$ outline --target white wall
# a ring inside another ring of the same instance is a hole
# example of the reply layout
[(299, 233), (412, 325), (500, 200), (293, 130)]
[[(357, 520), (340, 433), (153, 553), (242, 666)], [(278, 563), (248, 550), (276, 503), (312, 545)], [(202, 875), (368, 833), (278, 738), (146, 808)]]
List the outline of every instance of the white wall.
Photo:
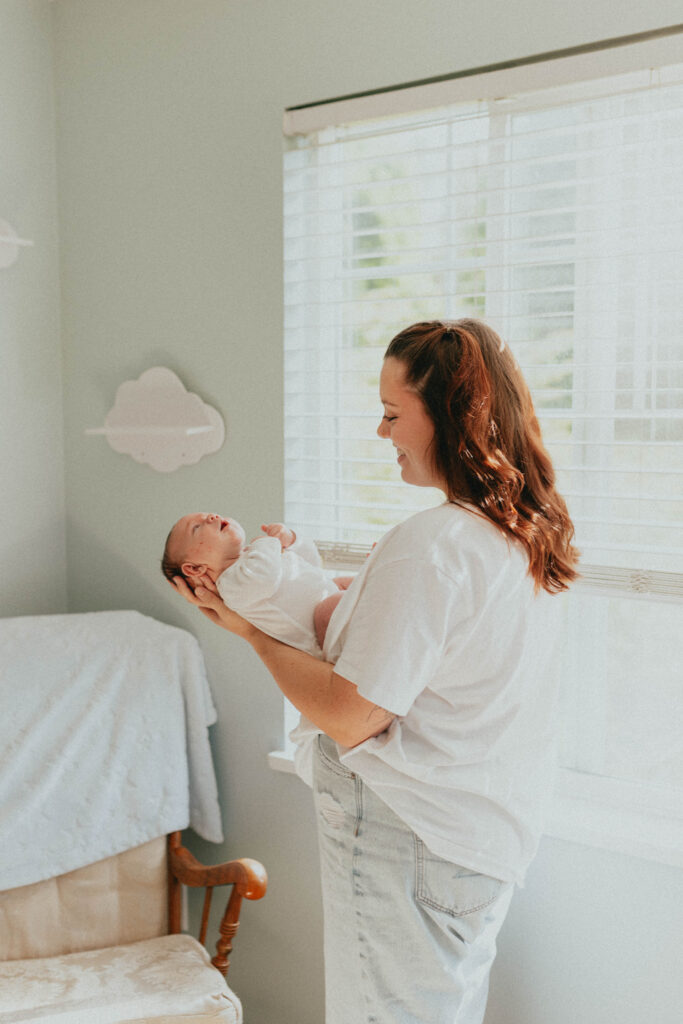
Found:
[(0, 616), (66, 611), (66, 560), (65, 556), (61, 346), (60, 340), (55, 161), (55, 125), (51, 17), (45, 0), (0, 0), (0, 218), (12, 226), (20, 237), (35, 241), (34, 248), (20, 249), (18, 262), (0, 272), (0, 566)]
[[(372, 0), (102, 0), (58, 0), (54, 5), (58, 108), (58, 162), (62, 235), (69, 610), (132, 607), (197, 633), (205, 653), (220, 717), (213, 736), (228, 841), (223, 851), (192, 844), (199, 856), (257, 856), (270, 870), (270, 890), (263, 903), (245, 906), (231, 977), (253, 1024), (318, 1024), (322, 1021), (321, 928), (313, 815), (307, 790), (296, 778), (270, 772), (265, 755), (281, 741), (281, 700), (250, 651), (212, 626), (173, 596), (156, 569), (165, 532), (178, 515), (197, 508), (224, 510), (242, 520), (251, 535), (263, 521), (282, 517), (282, 410), (281, 119), (283, 107), (674, 23), (680, 15), (678, 0), (602, 5), (580, 0), (571, 5), (532, 0), (506, 5), (493, 0)], [(683, 887), (681, 871), (563, 843), (546, 841), (506, 926), (493, 982), (488, 1024), (678, 1023), (681, 1003), (679, 910)], [(120, 383), (156, 363), (169, 366), (225, 416), (227, 441), (220, 453), (170, 475), (159, 474), (111, 451), (102, 438), (85, 438), (83, 429), (101, 423)]]

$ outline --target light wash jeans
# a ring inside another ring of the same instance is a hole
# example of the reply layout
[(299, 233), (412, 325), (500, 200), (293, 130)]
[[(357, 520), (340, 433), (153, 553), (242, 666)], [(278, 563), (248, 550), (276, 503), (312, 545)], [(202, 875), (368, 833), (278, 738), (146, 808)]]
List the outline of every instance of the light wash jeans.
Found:
[(319, 837), (324, 913), (324, 947), (326, 990), (326, 1024), (482, 1024), (487, 999), (489, 972), (496, 953), (496, 937), (509, 907), (514, 885), (481, 875), (432, 855), (417, 836), (358, 777), (338, 762), (336, 743), (320, 735), (314, 769), (314, 787)]

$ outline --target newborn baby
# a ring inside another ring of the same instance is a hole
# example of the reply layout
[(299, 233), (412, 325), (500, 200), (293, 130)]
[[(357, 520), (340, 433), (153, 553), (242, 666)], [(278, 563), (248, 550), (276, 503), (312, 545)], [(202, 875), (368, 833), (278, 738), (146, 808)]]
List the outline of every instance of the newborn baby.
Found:
[(206, 577), (213, 582), (226, 605), (266, 633), (290, 645), (320, 657), (329, 618), (352, 578), (331, 579), (323, 571), (319, 554), (312, 542), (297, 538), (294, 532), (282, 523), (263, 525), (264, 534), (245, 545), (245, 532), (237, 521), (214, 514), (197, 513), (184, 516), (172, 528), (167, 539), (161, 566), (163, 574), (172, 581), (175, 576), (182, 576), (193, 590)]

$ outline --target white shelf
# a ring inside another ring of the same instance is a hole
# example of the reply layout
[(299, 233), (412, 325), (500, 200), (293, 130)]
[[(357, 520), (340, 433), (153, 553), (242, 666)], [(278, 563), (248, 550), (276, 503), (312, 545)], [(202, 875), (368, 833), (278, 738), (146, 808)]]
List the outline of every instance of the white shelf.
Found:
[(214, 427), (207, 425), (186, 427), (168, 426), (140, 425), (128, 427), (109, 427), (89, 428), (85, 430), (85, 435), (124, 436), (132, 435), (159, 436), (177, 435), (188, 436), (211, 432)]
[(0, 219), (0, 269), (6, 268), (14, 264), (18, 257), (20, 247), (32, 247), (34, 243), (30, 240), (19, 238), (14, 229), (8, 222)]
[(107, 415), (103, 426), (85, 429), (86, 436), (100, 435), (105, 437), (112, 449), (122, 454), (128, 454), (137, 462), (143, 463), (160, 472), (171, 472), (183, 465), (196, 464), (203, 456), (218, 450), (224, 442), (225, 428), (223, 420), (217, 410), (203, 401), (198, 395), (188, 391), (174, 372), (164, 367), (152, 367), (142, 373), (138, 379), (126, 381), (118, 387), (113, 407)]

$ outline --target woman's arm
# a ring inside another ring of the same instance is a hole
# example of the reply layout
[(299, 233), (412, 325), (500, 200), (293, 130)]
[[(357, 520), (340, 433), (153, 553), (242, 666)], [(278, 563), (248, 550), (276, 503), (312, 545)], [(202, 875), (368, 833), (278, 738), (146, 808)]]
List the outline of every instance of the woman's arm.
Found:
[(394, 714), (362, 698), (353, 683), (334, 672), (334, 666), (272, 638), (227, 607), (216, 592), (205, 587), (199, 587), (193, 592), (181, 578), (176, 578), (175, 589), (191, 603), (198, 607), (212, 622), (248, 641), (266, 667), (283, 693), (302, 714), (331, 738), (347, 747), (353, 747), (367, 739), (384, 731), (393, 722)]

